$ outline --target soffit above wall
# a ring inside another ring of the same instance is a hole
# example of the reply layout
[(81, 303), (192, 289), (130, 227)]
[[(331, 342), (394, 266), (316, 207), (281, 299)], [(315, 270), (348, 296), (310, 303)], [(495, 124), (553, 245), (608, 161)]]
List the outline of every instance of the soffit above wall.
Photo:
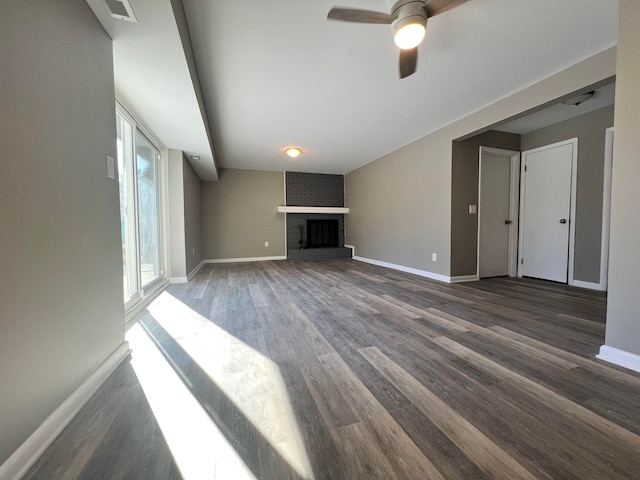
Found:
[[(191, 75), (185, 49), (191, 47), (182, 43), (179, 29), (170, 0), (136, 0), (130, 2), (138, 22), (134, 23), (112, 18), (103, 0), (86, 0), (91, 8), (113, 40), (115, 86), (123, 100), (162, 143), (166, 147), (183, 151), (201, 180), (218, 180), (218, 174), (203, 104), (199, 102), (197, 90)], [(199, 159), (192, 159), (195, 154)]]
[(556, 123), (570, 119), (613, 104), (615, 100), (615, 83), (611, 83), (595, 90), (594, 96), (590, 99), (578, 105), (567, 105), (560, 102), (532, 113), (520, 117), (516, 119), (500, 125), (493, 128), (493, 130), (518, 134), (525, 134)]

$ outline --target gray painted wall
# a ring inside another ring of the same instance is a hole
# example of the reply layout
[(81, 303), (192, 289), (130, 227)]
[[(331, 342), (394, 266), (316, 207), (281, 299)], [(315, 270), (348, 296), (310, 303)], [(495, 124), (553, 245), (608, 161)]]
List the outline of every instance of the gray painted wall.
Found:
[(183, 156), (183, 174), (184, 208), (184, 217), (186, 270), (189, 274), (195, 269), (202, 260), (202, 236), (201, 195), (200, 180), (189, 162)]
[(640, 356), (640, 296), (638, 292), (638, 273), (640, 269), (640, 256), (637, 249), (640, 244), (640, 216), (636, 210), (640, 202), (640, 160), (640, 137), (638, 130), (640, 123), (640, 59), (638, 53), (640, 46), (640, 3), (632, 0), (620, 0), (619, 5), (619, 28), (617, 72), (614, 152), (613, 157), (609, 276), (609, 282), (606, 333), (606, 345), (635, 354)]
[(0, 17), (0, 143), (3, 155), (0, 183), (0, 264), (2, 268), (0, 279), (0, 462), (4, 462), (29, 436), (124, 340), (124, 319), (118, 181), (107, 178), (105, 155), (116, 156), (116, 144), (112, 43), (86, 3), (74, 0), (44, 1), (3, 0)]
[(168, 169), (168, 209), (169, 217), (168, 222), (169, 236), (170, 276), (175, 279), (187, 277), (186, 251), (187, 251), (185, 235), (185, 213), (184, 170), (183, 159), (184, 155), (181, 150), (170, 149), (167, 151)]
[[(385, 156), (347, 174), (345, 180), (346, 206), (350, 208), (350, 214), (346, 216), (346, 243), (354, 245), (357, 256), (388, 262), (447, 276), (451, 273), (451, 207), (452, 185), (452, 144), (454, 140), (497, 124), (520, 113), (569, 95), (579, 89), (602, 81), (615, 75), (615, 47), (606, 50), (439, 130), (431, 133)], [(438, 262), (431, 262), (431, 253), (438, 253)]]
[(576, 202), (574, 278), (585, 282), (600, 283), (600, 273), (601, 242), (605, 129), (614, 125), (614, 107), (610, 106), (522, 135), (521, 151), (529, 150), (578, 136), (578, 156)]
[(520, 151), (520, 135), (496, 131), (489, 131), (465, 140), (453, 142), (452, 151), (451, 221), (451, 276), (475, 275), (477, 271), (477, 250), (478, 214), (468, 214), (468, 205), (478, 205), (479, 157), (479, 147), (483, 146)]
[[(355, 245), (354, 255), (445, 275), (449, 275), (450, 226), (451, 138), (446, 139), (438, 134), (432, 134), (403, 148), (346, 175), (345, 180), (346, 205), (351, 211), (346, 217), (346, 244)], [(431, 262), (431, 253), (438, 253), (438, 262)]]
[[(202, 182), (201, 187), (202, 234), (203, 242), (203, 259), (219, 259), (276, 256), (285, 256), (285, 224), (284, 214), (277, 213), (276, 207), (284, 204), (284, 172), (276, 172), (249, 170), (221, 169), (219, 182)], [(269, 241), (269, 247), (264, 246), (265, 241)]]

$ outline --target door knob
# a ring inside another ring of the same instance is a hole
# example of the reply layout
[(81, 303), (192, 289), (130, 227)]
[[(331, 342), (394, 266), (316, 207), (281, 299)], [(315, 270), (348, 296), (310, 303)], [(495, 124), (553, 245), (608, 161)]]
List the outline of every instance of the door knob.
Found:
[(505, 220), (504, 224), (505, 223), (507, 225), (513, 224), (512, 223), (512, 221), (510, 220)]
[(567, 220), (565, 219), (561, 219), (560, 218), (559, 223), (564, 224), (568, 223), (567, 222)]

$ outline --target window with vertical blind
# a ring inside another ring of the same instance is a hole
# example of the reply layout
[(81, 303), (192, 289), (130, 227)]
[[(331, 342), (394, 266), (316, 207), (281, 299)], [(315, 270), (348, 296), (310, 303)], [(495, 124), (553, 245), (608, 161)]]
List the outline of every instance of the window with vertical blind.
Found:
[(119, 107), (116, 111), (117, 127), (117, 145), (119, 184), (121, 228), (123, 259), (123, 288), (125, 304), (130, 303), (144, 296), (144, 290), (163, 277), (162, 260), (162, 221), (160, 205), (160, 149), (138, 128), (134, 119)]

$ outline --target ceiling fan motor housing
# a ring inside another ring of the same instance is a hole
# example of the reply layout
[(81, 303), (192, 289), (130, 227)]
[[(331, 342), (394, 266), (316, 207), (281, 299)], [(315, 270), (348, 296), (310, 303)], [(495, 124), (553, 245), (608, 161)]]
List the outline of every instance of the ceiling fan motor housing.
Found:
[(407, 16), (418, 15), (424, 18), (428, 17), (425, 8), (426, 2), (421, 0), (399, 0), (391, 5), (391, 15), (399, 19), (405, 18)]

